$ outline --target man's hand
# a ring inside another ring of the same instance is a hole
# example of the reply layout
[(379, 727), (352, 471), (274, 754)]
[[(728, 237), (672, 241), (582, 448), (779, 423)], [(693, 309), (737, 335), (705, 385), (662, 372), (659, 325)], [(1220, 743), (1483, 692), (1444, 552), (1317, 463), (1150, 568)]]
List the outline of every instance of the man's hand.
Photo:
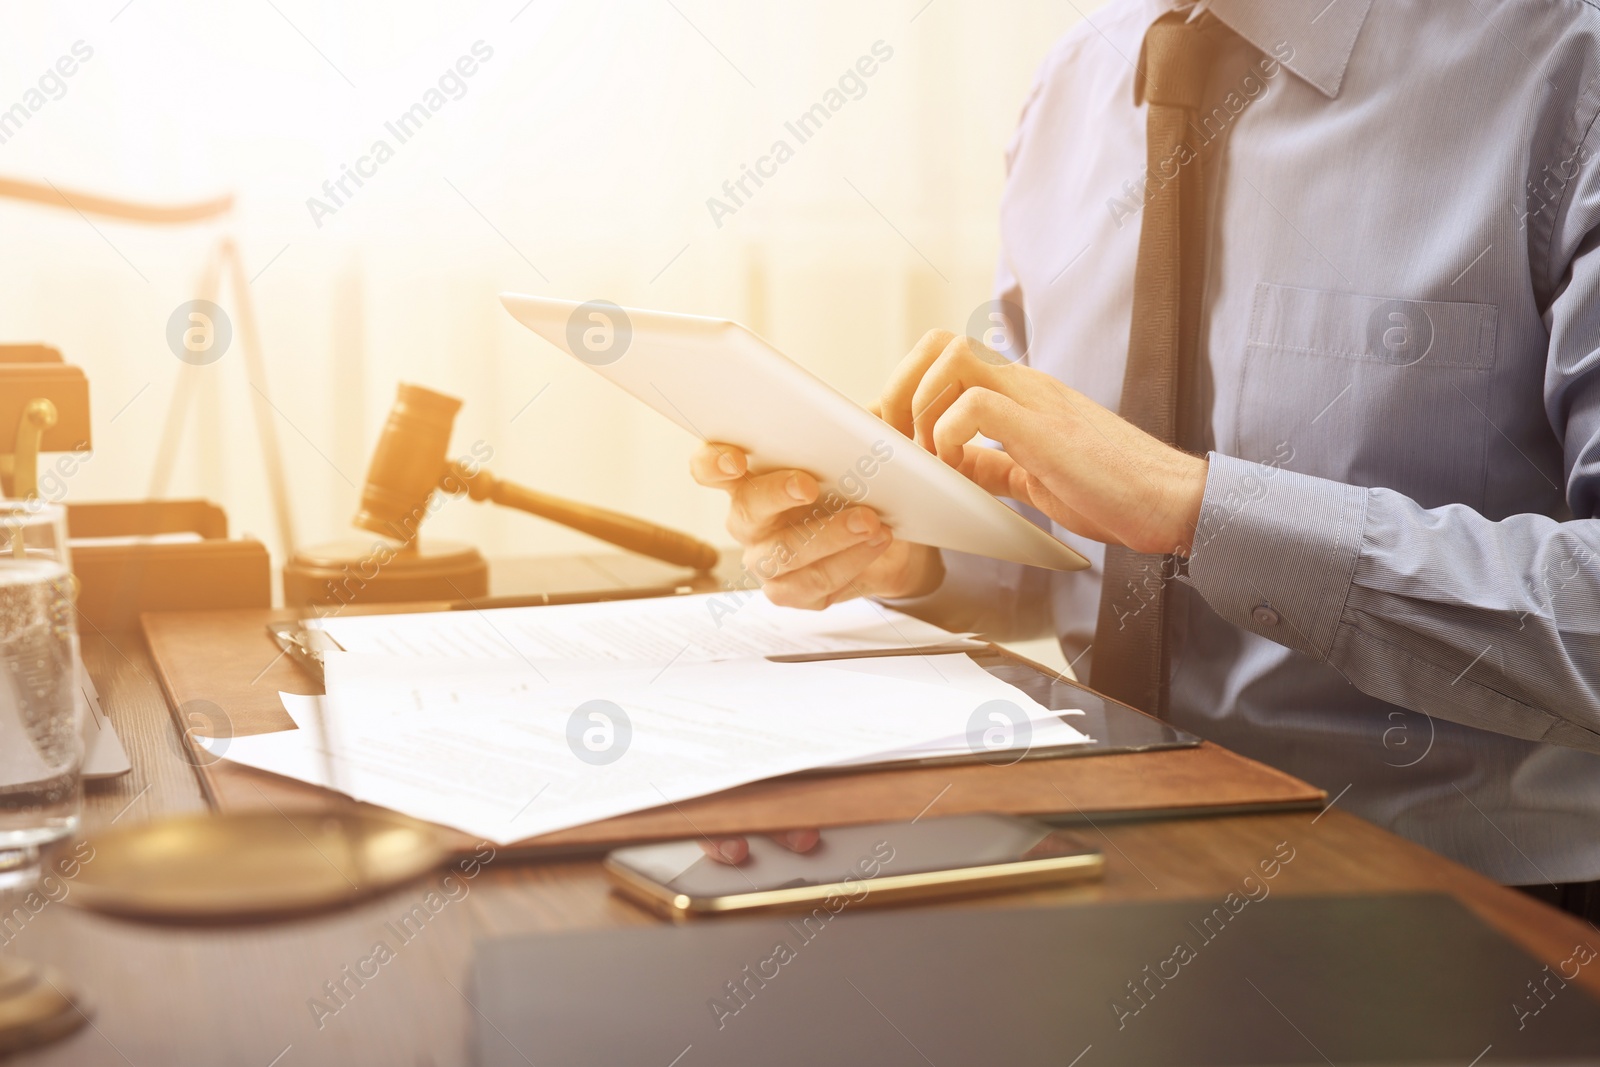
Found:
[[(1030, 503), (1075, 533), (1143, 553), (1189, 554), (1205, 489), (1208, 462), (1161, 442), (1046, 373), (1011, 363), (973, 339), (931, 330), (896, 369), (879, 405), (884, 419), (992, 493)], [(1000, 443), (1003, 451), (968, 443), (978, 434)]]
[(851, 505), (831, 510), (821, 499), (818, 479), (805, 472), (787, 469), (751, 475), (744, 452), (731, 446), (708, 442), (691, 458), (691, 472), (699, 484), (728, 491), (731, 500), (726, 529), (744, 547), (743, 564), (775, 605), (817, 609), (857, 596), (907, 597), (933, 591), (943, 579), (943, 567), (937, 550), (896, 539), (872, 508)]

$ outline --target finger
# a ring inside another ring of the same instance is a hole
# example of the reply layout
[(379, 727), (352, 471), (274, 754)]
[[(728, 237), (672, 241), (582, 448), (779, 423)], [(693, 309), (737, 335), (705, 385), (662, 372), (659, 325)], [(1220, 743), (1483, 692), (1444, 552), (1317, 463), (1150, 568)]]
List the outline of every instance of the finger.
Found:
[(904, 357), (891, 374), (878, 401), (879, 416), (908, 437), (913, 433), (913, 409), (912, 398), (925, 372), (955, 336), (948, 331), (931, 330), (920, 339), (908, 355)]
[(917, 387), (913, 397), (913, 435), (915, 440), (930, 452), (934, 450), (932, 429), (944, 413), (969, 389), (982, 388), (996, 389), (996, 365), (983, 357), (985, 353), (997, 359), (984, 345), (966, 337), (955, 337), (930, 365)]
[(747, 458), (742, 450), (730, 445), (707, 442), (695, 450), (690, 459), (691, 475), (698, 484), (715, 488), (725, 488), (743, 476), (748, 470)]
[(877, 513), (870, 508), (851, 507), (818, 522), (800, 510), (791, 514), (804, 517), (798, 521), (791, 521), (773, 537), (750, 546), (743, 555), (746, 568), (766, 581), (814, 564), (824, 558), (863, 543), (870, 543), (874, 538), (888, 536)]
[(818, 610), (859, 595), (856, 584), (860, 574), (895, 543), (892, 535), (881, 539), (881, 544), (865, 543), (826, 557), (809, 566), (777, 577), (763, 584), (763, 590), (770, 601), (776, 605)]
[(1009, 454), (1000, 449), (981, 446), (964, 448), (964, 457), (960, 468), (961, 472), (992, 495), (1017, 499), (1024, 499), (1019, 493), (1025, 491), (1026, 473)]
[(747, 476), (730, 490), (732, 496), (727, 524), (728, 532), (742, 544), (749, 545), (771, 534), (784, 520), (785, 513), (815, 503), (820, 493), (820, 487), (816, 479), (804, 471), (780, 470), (758, 475)]
[[(1118, 539), (1108, 530), (1050, 491), (1042, 480), (1031, 474), (1005, 450), (963, 443), (960, 471), (993, 495), (1007, 497), (1033, 506), (1073, 532), (1102, 542), (1115, 543)], [(998, 439), (1001, 433), (1012, 433), (993, 428), (998, 424), (990, 423), (990, 429), (983, 429), (980, 418), (978, 432)], [(946, 430), (953, 438), (965, 431), (964, 426)], [(978, 404), (982, 390), (968, 394), (976, 399), (968, 403)], [(960, 410), (953, 410), (945, 417), (960, 416)]]
[(774, 842), (786, 849), (793, 852), (803, 854), (808, 852), (815, 848), (820, 841), (820, 831), (814, 828), (805, 828), (769, 835)]
[(958, 399), (946, 406), (937, 421), (929, 424), (927, 430), (932, 450), (946, 464), (961, 469), (966, 459), (967, 443), (980, 434), (1005, 444), (1021, 436), (1021, 424), (1029, 412), (1008, 398), (985, 388), (972, 388), (963, 392)]
[(958, 469), (966, 476), (994, 496), (1004, 497), (1035, 506), (1053, 517), (1059, 515), (1058, 507), (1065, 507), (1038, 482), (1008, 453), (1002, 449), (968, 443), (962, 446), (962, 456)]
[(704, 854), (715, 862), (732, 866), (742, 863), (748, 856), (748, 842), (742, 836), (718, 839), (703, 839), (699, 843)]

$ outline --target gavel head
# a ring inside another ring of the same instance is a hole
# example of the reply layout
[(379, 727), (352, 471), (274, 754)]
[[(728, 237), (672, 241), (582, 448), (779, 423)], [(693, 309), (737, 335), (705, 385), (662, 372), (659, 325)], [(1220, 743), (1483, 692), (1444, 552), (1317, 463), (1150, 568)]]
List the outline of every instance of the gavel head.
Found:
[(401, 383), (376, 447), (361, 494), (360, 509), (353, 522), (359, 527), (407, 543), (414, 540), (425, 515), (431, 493), (438, 487), (448, 467), (447, 455), (454, 419), (462, 401), (415, 385)]

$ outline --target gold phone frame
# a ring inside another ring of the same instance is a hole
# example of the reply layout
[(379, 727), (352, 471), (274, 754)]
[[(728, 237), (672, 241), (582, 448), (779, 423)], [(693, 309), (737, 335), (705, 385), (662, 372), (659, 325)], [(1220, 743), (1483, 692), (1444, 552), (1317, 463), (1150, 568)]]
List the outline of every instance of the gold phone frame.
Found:
[[(1104, 855), (1086, 845), (1081, 853), (953, 869), (880, 876), (868, 879), (697, 898), (676, 892), (608, 856), (602, 866), (613, 886), (623, 895), (659, 915), (677, 921), (720, 915), (799, 910), (839, 897), (847, 898), (850, 908), (1090, 880), (1104, 875)], [(868, 891), (864, 899), (852, 900), (865, 885)]]

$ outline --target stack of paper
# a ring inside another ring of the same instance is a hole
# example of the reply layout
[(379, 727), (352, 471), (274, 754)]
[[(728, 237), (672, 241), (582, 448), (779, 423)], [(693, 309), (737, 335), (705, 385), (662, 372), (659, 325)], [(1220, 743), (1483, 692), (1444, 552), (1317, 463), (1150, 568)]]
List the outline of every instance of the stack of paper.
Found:
[(755, 656), (836, 654), (898, 648), (983, 646), (968, 634), (956, 634), (866, 599), (849, 600), (820, 612), (774, 606), (761, 593), (731, 592), (711, 594), (567, 605), (385, 615), (341, 616), (308, 621), (305, 626), (327, 632), (345, 651), (403, 657), (445, 657), (457, 659), (636, 663), (699, 662)]
[(874, 604), (850, 603), (813, 614), (772, 607), (762, 597), (720, 624), (697, 625), (706, 598), (327, 620), (322, 625), (346, 650), (325, 656), (326, 697), (282, 697), (299, 730), (210, 743), (226, 759), (337, 789), (355, 797), (502, 844), (795, 771), (904, 756), (993, 749), (995, 730), (1048, 735), (1052, 744), (1088, 742), (1058, 716), (961, 654), (908, 655), (777, 663), (763, 656), (948, 645), (955, 636)]

